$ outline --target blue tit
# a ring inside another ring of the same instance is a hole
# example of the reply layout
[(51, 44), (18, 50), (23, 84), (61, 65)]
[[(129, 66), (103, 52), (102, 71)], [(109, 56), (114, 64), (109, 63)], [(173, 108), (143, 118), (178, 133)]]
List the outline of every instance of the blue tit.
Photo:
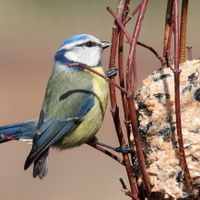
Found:
[(45, 96), (39, 118), (39, 121), (35, 120), (12, 125), (8, 125), (0, 128), (0, 134), (11, 134), (19, 139), (33, 138), (32, 148), (26, 160), (24, 167), (25, 171), (34, 162), (33, 173), (34, 178), (38, 176), (41, 180), (47, 173), (48, 167), (48, 155), (50, 147), (55, 147), (60, 150), (72, 148), (83, 144), (97, 141), (95, 135), (101, 126), (108, 101), (108, 84), (103, 78), (78, 65), (69, 65), (75, 63), (79, 63), (85, 65), (102, 74), (104, 74), (103, 68), (101, 66), (101, 61), (102, 51), (106, 48), (110, 46), (110, 43), (102, 41), (88, 34), (80, 34), (69, 38), (63, 42), (55, 55), (53, 69), (47, 87)]

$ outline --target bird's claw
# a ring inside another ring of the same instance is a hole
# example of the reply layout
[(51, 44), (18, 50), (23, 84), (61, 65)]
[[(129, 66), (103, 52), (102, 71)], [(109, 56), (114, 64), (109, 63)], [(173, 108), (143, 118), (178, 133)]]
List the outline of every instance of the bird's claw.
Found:
[(118, 146), (120, 147), (116, 147), (113, 149), (117, 152), (124, 154), (132, 153), (135, 151), (133, 150), (128, 146)]
[(106, 77), (110, 78), (117, 75), (117, 71), (120, 69), (118, 67), (114, 67), (112, 68), (111, 68), (105, 72)]

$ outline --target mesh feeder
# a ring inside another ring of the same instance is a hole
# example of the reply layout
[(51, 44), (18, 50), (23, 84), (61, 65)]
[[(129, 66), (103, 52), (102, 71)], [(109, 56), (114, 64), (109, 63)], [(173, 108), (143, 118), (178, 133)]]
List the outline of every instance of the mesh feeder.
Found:
[[(139, 128), (141, 135), (144, 153), (147, 161), (147, 169), (152, 187), (152, 192), (158, 193), (163, 195), (163, 199), (190, 199), (188, 192), (187, 185), (184, 179), (184, 173), (181, 167), (178, 147), (176, 127), (175, 107), (174, 80), (173, 73), (170, 68), (160, 68), (143, 81), (143, 85), (141, 89), (139, 89), (135, 97), (139, 123)], [(186, 158), (191, 177), (194, 183), (194, 186), (197, 192), (200, 186), (200, 60), (193, 60), (180, 64), (181, 75), (180, 73), (180, 98), (183, 141)], [(141, 185), (143, 185), (142, 178), (140, 177), (137, 182)]]

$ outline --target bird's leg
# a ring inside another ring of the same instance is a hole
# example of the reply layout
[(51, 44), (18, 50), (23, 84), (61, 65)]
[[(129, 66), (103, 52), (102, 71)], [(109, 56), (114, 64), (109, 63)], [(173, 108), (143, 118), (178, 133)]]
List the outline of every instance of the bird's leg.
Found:
[(92, 146), (98, 145), (112, 150), (116, 152), (125, 154), (129, 153), (133, 153), (136, 152), (129, 147), (130, 146), (125, 146), (113, 147), (109, 145), (99, 142), (97, 138), (95, 136), (94, 138), (90, 140), (87, 144), (91, 145)]
[(134, 149), (133, 151), (129, 146), (125, 146), (113, 147), (109, 145), (99, 142), (97, 142), (96, 145), (102, 146), (106, 148), (110, 149), (116, 152), (124, 154), (133, 153), (134, 153)]

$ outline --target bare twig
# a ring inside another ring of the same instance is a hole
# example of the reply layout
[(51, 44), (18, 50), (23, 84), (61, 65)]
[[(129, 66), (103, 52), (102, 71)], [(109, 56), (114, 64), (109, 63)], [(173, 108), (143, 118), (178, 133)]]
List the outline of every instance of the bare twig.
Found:
[(117, 24), (123, 32), (125, 35), (129, 43), (131, 43), (132, 39), (125, 27), (118, 17), (110, 7), (107, 7), (107, 11), (112, 15), (115, 20), (116, 20)]
[(171, 51), (170, 50), (171, 37), (172, 33), (172, 20), (173, 4), (173, 0), (168, 0), (166, 15), (165, 28), (164, 38), (163, 49), (163, 57), (166, 58), (167, 58), (167, 52)]
[(140, 9), (143, 3), (142, 1), (131, 13), (123, 22), (124, 25), (128, 23), (132, 18)]
[(179, 82), (180, 76), (179, 63), (180, 59), (179, 54), (179, 23), (178, 4), (178, 0), (174, 0), (174, 24), (175, 22), (174, 31), (175, 36), (174, 39), (174, 54), (175, 52), (174, 65), (175, 65), (173, 70), (174, 74), (174, 78), (175, 88), (174, 87), (175, 95), (175, 105), (176, 121), (177, 133), (179, 148), (179, 150), (181, 158), (181, 162), (188, 185), (188, 189), (190, 193), (192, 193), (194, 189), (192, 180), (190, 174), (187, 164), (184, 148), (183, 141), (182, 131), (181, 118), (180, 99), (180, 80)]
[(188, 4), (188, 0), (183, 0), (182, 5), (181, 20), (180, 35), (180, 62), (181, 63), (185, 62), (186, 58), (186, 31), (187, 20)]
[(113, 159), (123, 165), (125, 165), (123, 160), (118, 157), (117, 156), (113, 154), (109, 151), (103, 148), (102, 147), (95, 144), (96, 145), (88, 144), (89, 145), (99, 151), (105, 154)]
[(137, 118), (135, 110), (135, 105), (133, 101), (137, 83), (136, 65), (135, 60), (136, 46), (140, 31), (141, 26), (144, 16), (145, 12), (148, 2), (148, 0), (143, 0), (143, 3), (141, 7), (135, 27), (133, 35), (133, 39), (131, 45), (128, 57), (127, 68), (127, 72), (126, 76), (127, 82), (126, 80), (127, 85), (126, 87), (128, 92), (127, 99), (129, 108), (131, 124), (131, 127), (133, 131), (134, 138), (136, 149), (137, 149), (138, 159), (141, 169), (141, 171), (144, 181), (146, 187), (147, 193), (150, 197), (151, 189), (150, 183), (146, 167), (146, 165), (144, 156), (141, 143), (140, 135), (137, 124)]
[[(122, 30), (127, 39), (129, 44), (131, 44), (132, 40), (131, 36), (129, 34), (124, 25), (126, 24), (125, 22), (125, 24), (119, 20), (115, 13), (114, 12), (110, 7), (107, 7), (108, 12), (113, 16), (121, 30)], [(149, 46), (141, 42), (137, 41), (137, 44), (143, 47), (148, 49), (160, 60), (162, 65), (166, 62), (162, 59), (162, 58), (156, 51), (156, 50)], [(138, 7), (140, 8), (142, 4), (142, 2)]]
[[(114, 123), (115, 128), (120, 145), (121, 146), (125, 146), (126, 144), (123, 132), (119, 114), (119, 108), (117, 104), (117, 100), (115, 88), (113, 85), (110, 85), (110, 91), (111, 107), (111, 111)], [(126, 170), (132, 194), (133, 194), (133, 198), (131, 199), (140, 200), (136, 197), (138, 196), (138, 192), (136, 183), (134, 178), (130, 161), (128, 154), (123, 154), (123, 158), (125, 165)], [(117, 49), (119, 33), (118, 25), (116, 19), (115, 20), (112, 30), (112, 43), (110, 55), (110, 59), (109, 68), (113, 68), (115, 65), (115, 61), (117, 53)], [(118, 5), (117, 13), (115, 14), (116, 18), (122, 20), (123, 13), (127, 13), (126, 10), (128, 8), (129, 0), (119, 0)], [(114, 83), (114, 78), (110, 78)]]
[(121, 177), (119, 180), (122, 186), (122, 190), (120, 190), (126, 194), (124, 195), (126, 195), (132, 198), (133, 199), (138, 198), (135, 196), (128, 190), (126, 185), (123, 179)]
[(164, 58), (160, 56), (155, 49), (141, 42), (137, 41), (137, 44), (145, 48), (150, 50), (160, 61), (162, 66), (166, 65), (166, 63), (165, 59), (162, 59)]
[[(123, 61), (124, 55), (123, 49), (124, 45), (124, 31), (120, 28), (119, 36), (118, 53), (118, 57), (119, 73), (119, 78), (120, 86), (124, 88), (125, 87), (125, 83), (124, 66), (124, 59)], [(124, 111), (124, 115), (126, 121), (129, 115), (129, 111), (127, 101), (126, 94), (121, 93), (123, 109)], [(122, 23), (126, 18), (126, 17), (124, 14), (122, 17)], [(129, 131), (128, 127), (126, 130)]]
[(131, 197), (133, 199), (139, 199), (135, 196), (134, 195), (130, 190), (126, 189), (125, 189), (120, 190), (126, 194), (124, 195)]
[(127, 188), (126, 184), (125, 184), (123, 179), (121, 177), (119, 180), (122, 185), (123, 190), (124, 189), (128, 189)]
[[(123, 57), (125, 55), (123, 55), (124, 37), (124, 33), (122, 29), (120, 29), (119, 36), (118, 53), (119, 74), (119, 76), (120, 86), (125, 87), (125, 81)], [(122, 93), (121, 93), (123, 109), (124, 111), (124, 115), (125, 121), (126, 130), (128, 137), (131, 133), (129, 123), (126, 123), (128, 120), (129, 122), (129, 109), (127, 99), (127, 95)], [(125, 184), (121, 184), (123, 185), (124, 185), (123, 191), (126, 190), (125, 194), (133, 199), (136, 199), (138, 194), (137, 193), (133, 193), (126, 188)], [(135, 185), (136, 184), (133, 177), (133, 173), (132, 170), (128, 169), (127, 168), (127, 173), (129, 177), (129, 181), (130, 183)], [(126, 18), (126, 14), (122, 15), (122, 21), (123, 23)], [(131, 149), (134, 149), (132, 141), (131, 144), (129, 139), (129, 147), (130, 145)], [(124, 8), (124, 11), (123, 13), (127, 13), (125, 10), (128, 8)], [(131, 152), (131, 158), (134, 156)], [(121, 178), (121, 183), (123, 182), (124, 183), (122, 179)]]

